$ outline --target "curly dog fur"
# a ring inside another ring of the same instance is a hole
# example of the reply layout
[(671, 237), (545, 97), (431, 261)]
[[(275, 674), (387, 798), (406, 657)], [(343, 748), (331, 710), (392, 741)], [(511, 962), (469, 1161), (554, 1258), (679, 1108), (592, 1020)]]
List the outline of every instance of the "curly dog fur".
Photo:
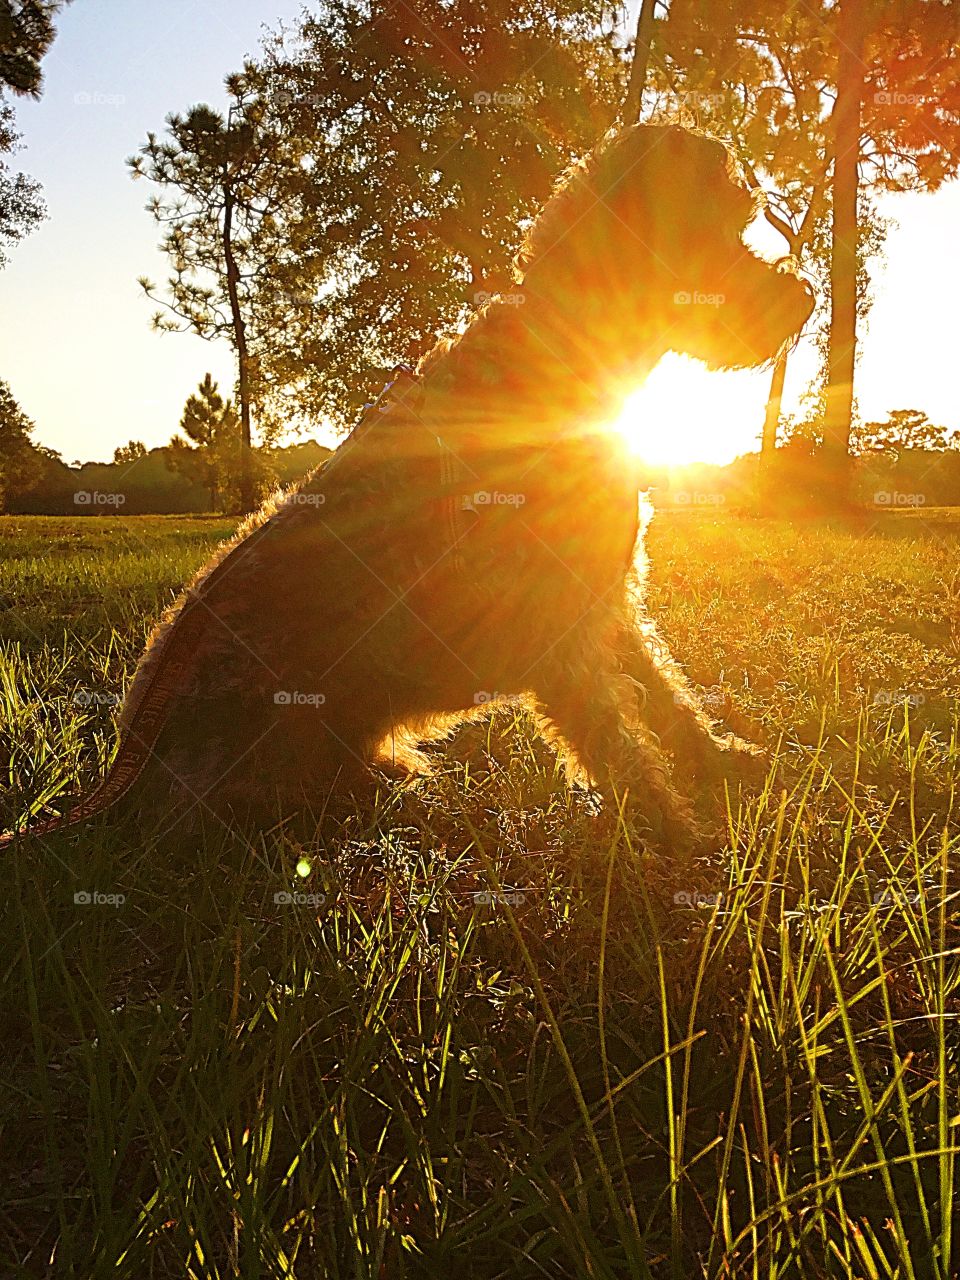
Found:
[(296, 489), (269, 501), (204, 569), (156, 630), (131, 686), (121, 721), (122, 740), (136, 741), (146, 691), (182, 631), (176, 681), (139, 787), (141, 796), (171, 814), (211, 807), (219, 814), (317, 804), (334, 788), (354, 788), (372, 766), (418, 768), (416, 743), (444, 732), (491, 696), (523, 695), (565, 754), (602, 791), (628, 796), (634, 812), (666, 843), (682, 842), (691, 828), (691, 808), (674, 784), (671, 756), (707, 776), (745, 744), (719, 734), (655, 633), (644, 604), (636, 476), (610, 433), (603, 431), (624, 396), (669, 349), (689, 353), (720, 369), (766, 363), (798, 332), (813, 307), (807, 286), (747, 251), (740, 236), (756, 208), (720, 143), (676, 127), (634, 127), (614, 138), (565, 175), (528, 237), (517, 267), (524, 303), (492, 301), (458, 337), (443, 341), (420, 362), (417, 383), (396, 393), (417, 399), (378, 416)]

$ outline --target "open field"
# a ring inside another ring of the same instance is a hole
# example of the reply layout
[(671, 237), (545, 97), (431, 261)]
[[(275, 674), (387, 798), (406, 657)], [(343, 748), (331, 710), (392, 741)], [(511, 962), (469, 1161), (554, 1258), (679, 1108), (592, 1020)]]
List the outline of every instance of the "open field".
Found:
[[(455, 738), (434, 776), (361, 812), (328, 814), (316, 841), (304, 845), (276, 834), (247, 839), (213, 824), (202, 838), (138, 843), (127, 824), (21, 846), (8, 855), (0, 968), (5, 1089), (0, 1096), (0, 1274), (13, 1276), (472, 1277), (953, 1277), (960, 1271), (956, 1157), (960, 1146), (960, 821), (960, 511), (924, 511), (843, 526), (753, 521), (695, 512), (657, 516), (650, 531), (651, 604), (674, 651), (729, 725), (781, 749), (762, 790), (731, 798), (727, 839), (681, 865), (648, 855), (619, 820), (567, 785), (520, 711), (505, 707)], [(88, 788), (110, 755), (115, 707), (154, 617), (232, 524), (218, 518), (0, 518), (0, 816), (8, 825), (27, 804)]]

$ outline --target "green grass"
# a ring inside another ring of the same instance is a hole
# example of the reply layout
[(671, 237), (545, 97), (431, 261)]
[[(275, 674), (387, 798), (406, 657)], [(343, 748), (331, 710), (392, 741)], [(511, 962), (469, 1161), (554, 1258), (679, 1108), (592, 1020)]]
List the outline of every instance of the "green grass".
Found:
[[(521, 713), (503, 709), (453, 740), (436, 775), (361, 812), (332, 814), (307, 845), (275, 834), (248, 840), (219, 828), (144, 845), (110, 824), (8, 852), (0, 974), (5, 1089), (0, 1094), (0, 1275), (97, 1277), (671, 1277), (955, 1277), (960, 1266), (955, 1210), (960, 1123), (960, 935), (957, 892), (960, 659), (959, 524), (951, 512), (926, 512), (853, 528), (748, 521), (696, 514), (658, 517), (651, 530), (652, 604), (676, 653), (728, 722), (781, 747), (765, 787), (730, 802), (728, 839), (680, 865), (645, 852), (622, 821), (568, 787)], [(229, 525), (209, 519), (0, 520), (0, 756), (7, 822), (28, 803), (90, 786), (112, 750), (114, 709), (151, 621)], [(80, 891), (124, 900), (77, 904)], [(276, 902), (275, 893), (315, 895), (313, 901)]]

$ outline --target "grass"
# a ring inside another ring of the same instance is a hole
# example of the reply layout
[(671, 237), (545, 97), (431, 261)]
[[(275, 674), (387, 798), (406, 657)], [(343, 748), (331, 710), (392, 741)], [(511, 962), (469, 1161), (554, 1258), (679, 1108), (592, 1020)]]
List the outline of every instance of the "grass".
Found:
[[(568, 787), (521, 713), (505, 707), (453, 740), (436, 775), (409, 792), (385, 791), (368, 811), (328, 815), (315, 841), (210, 831), (148, 844), (109, 824), (9, 852), (0, 963), (5, 1088), (0, 1095), (0, 1273), (6, 1276), (393, 1277), (888, 1277), (948, 1280), (960, 1267), (955, 1210), (960, 1109), (957, 817), (960, 582), (956, 513), (926, 512), (854, 528), (740, 520), (730, 515), (661, 515), (651, 528), (652, 604), (676, 652), (727, 722), (781, 746), (765, 787), (730, 802), (727, 841), (680, 865), (646, 853), (623, 821)], [(111, 753), (115, 708), (152, 618), (229, 526), (211, 519), (0, 520), (0, 761), (8, 822), (29, 802), (88, 787)]]

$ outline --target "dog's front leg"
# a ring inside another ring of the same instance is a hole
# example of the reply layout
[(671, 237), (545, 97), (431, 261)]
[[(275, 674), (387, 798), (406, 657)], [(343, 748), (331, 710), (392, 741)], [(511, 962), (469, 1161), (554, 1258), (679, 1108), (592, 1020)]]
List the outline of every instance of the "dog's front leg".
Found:
[(716, 782), (724, 778), (752, 777), (766, 770), (762, 750), (731, 733), (718, 733), (703, 701), (649, 620), (630, 619), (622, 627), (617, 646), (621, 668), (637, 685), (643, 715), (658, 738), (684, 772), (692, 774), (699, 782)]
[(689, 847), (698, 836), (691, 805), (674, 790), (665, 758), (636, 717), (636, 691), (632, 682), (617, 671), (613, 662), (606, 663), (596, 649), (592, 648), (556, 657), (538, 671), (536, 690), (538, 711), (545, 734), (565, 746), (604, 796), (615, 804), (626, 797), (631, 813), (645, 821), (661, 844), (674, 849)]

